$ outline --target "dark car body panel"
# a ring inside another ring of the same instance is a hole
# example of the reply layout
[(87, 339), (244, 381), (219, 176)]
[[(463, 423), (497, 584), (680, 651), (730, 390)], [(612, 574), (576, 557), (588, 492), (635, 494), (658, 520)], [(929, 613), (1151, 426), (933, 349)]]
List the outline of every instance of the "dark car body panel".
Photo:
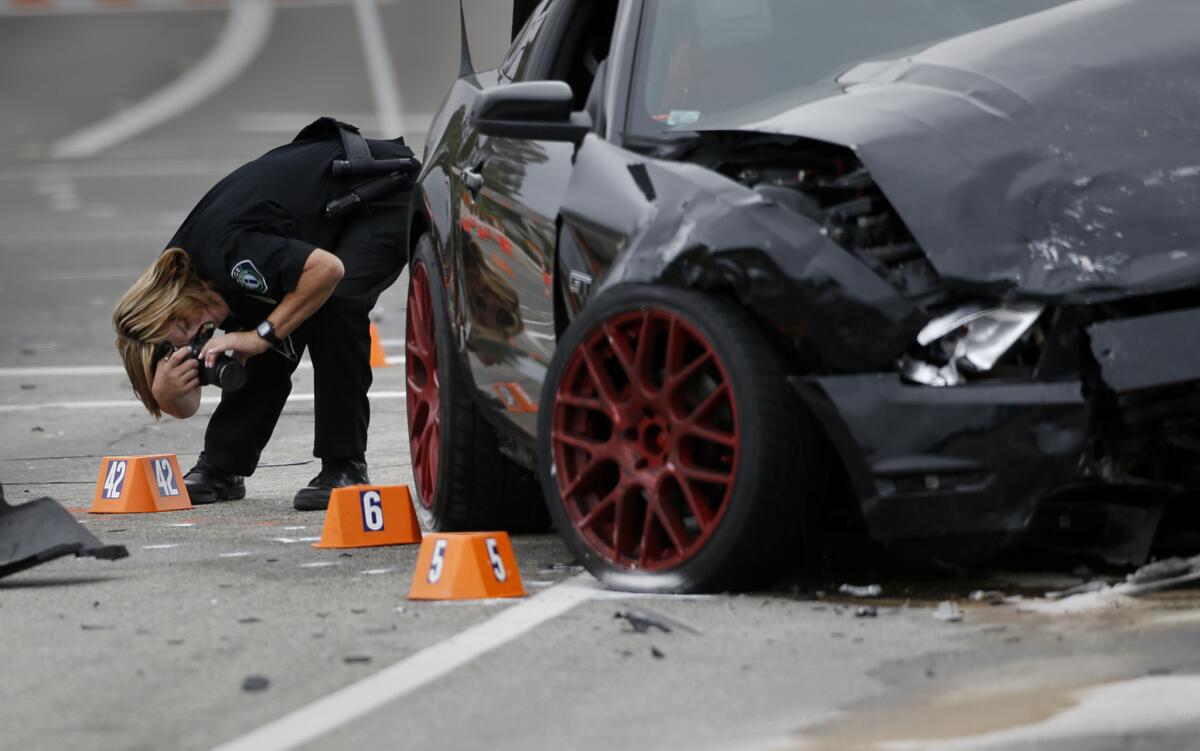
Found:
[[(889, 368), (927, 320), (925, 315), (884, 281), (828, 238), (817, 224), (720, 175), (695, 165), (646, 159), (590, 136), (578, 151), (574, 175), (561, 205), (564, 222), (574, 234), (588, 271), (603, 270), (604, 277), (592, 294), (625, 282), (661, 282), (700, 289), (727, 290), (785, 337), (808, 336), (834, 369)], [(653, 190), (653, 200), (639, 187), (635, 173)], [(595, 196), (621, 196), (600, 205)]]
[[(461, 362), (488, 416), (521, 462), (535, 461), (535, 416), (506, 397), (514, 385), (536, 406), (556, 337), (590, 299), (626, 282), (655, 283), (705, 290), (737, 299), (773, 337), (799, 399), (813, 412), (838, 452), (873, 538), (964, 558), (998, 549), (1036, 528), (1037, 517), (1069, 494), (1104, 518), (1097, 533), (1078, 540), (1114, 562), (1144, 559), (1165, 502), (1193, 485), (1122, 464), (1112, 432), (1127, 429), (1128, 396), (1153, 413), (1160, 388), (1194, 388), (1200, 369), (1196, 346), (1180, 357), (1164, 341), (1195, 342), (1200, 272), (1200, 4), (1191, 0), (1083, 0), (931, 46), (900, 61), (865, 61), (774, 116), (719, 123), (707, 136), (777, 134), (783, 149), (828, 144), (855, 154), (911, 233), (948, 294), (1045, 303), (1050, 321), (1036, 368), (1022, 378), (942, 388), (906, 383), (896, 365), (934, 313), (831, 238), (827, 227), (766, 194), (708, 168), (622, 138), (641, 0), (622, 0), (602, 101), (605, 118), (580, 145), (481, 136), (467, 117), (479, 92), (508, 82), (495, 71), (468, 75), (454, 84), (433, 124), (413, 207), (414, 243), (422, 227), (435, 237)], [(546, 74), (554, 44), (528, 49), (530, 79)], [(566, 0), (539, 7), (546, 35), (565, 22)], [(472, 302), (481, 291), (507, 306), (508, 321)], [(1148, 307), (1131, 318), (1099, 305), (1127, 301)], [(470, 188), (463, 175), (475, 170), (483, 187)], [(1166, 292), (1175, 295), (1164, 314), (1155, 305)], [(1103, 500), (1128, 490), (1126, 505)]]

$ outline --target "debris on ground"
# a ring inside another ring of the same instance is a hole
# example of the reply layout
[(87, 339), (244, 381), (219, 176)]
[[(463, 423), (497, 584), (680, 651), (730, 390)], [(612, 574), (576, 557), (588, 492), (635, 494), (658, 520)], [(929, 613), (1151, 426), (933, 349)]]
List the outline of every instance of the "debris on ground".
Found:
[(351, 655), (343, 658), (343, 662), (346, 664), (366, 664), (372, 662), (372, 657), (365, 655)]
[(670, 633), (672, 630), (670, 626), (656, 619), (641, 611), (635, 610), (619, 611), (615, 612), (613, 617), (618, 619), (622, 618), (626, 620), (630, 626), (630, 633), (647, 633), (650, 629), (654, 628), (658, 629), (664, 633)]
[(1046, 592), (1044, 597), (1049, 600), (1060, 600), (1072, 596), (1096, 592), (1107, 589), (1109, 585), (1100, 580), (1097, 580), (1076, 585), (1065, 590)]
[(633, 609), (615, 612), (613, 618), (624, 618), (631, 627), (630, 633), (645, 633), (654, 628), (668, 634), (674, 629), (678, 629), (698, 635), (703, 634), (701, 629), (678, 618), (645, 608), (643, 609)]
[(248, 692), (255, 692), (267, 689), (270, 685), (270, 681), (267, 677), (259, 675), (249, 675), (243, 681), (242, 686), (242, 690)]
[(1149, 563), (1129, 574), (1126, 580), (1129, 584), (1142, 584), (1179, 578), (1195, 572), (1200, 564), (1200, 557), (1189, 559), (1175, 557)]
[(882, 593), (882, 587), (877, 584), (873, 584), (862, 586), (853, 585), (846, 583), (839, 587), (839, 593), (845, 594), (859, 598), (871, 598), (880, 596)]
[(876, 606), (864, 606), (858, 608), (855, 612), (855, 617), (862, 618), (873, 618), (878, 616), (878, 610)]
[(952, 601), (942, 601), (932, 614), (934, 619), (944, 622), (959, 622), (963, 620), (964, 616), (964, 612)]
[(985, 603), (995, 605), (1004, 604), (1007, 595), (1003, 592), (995, 590), (976, 590), (970, 593), (969, 598), (972, 602)]
[(653, 658), (658, 659), (662, 659), (665, 657), (665, 653), (660, 650), (656, 647), (652, 646), (651, 649), (651, 654)]
[(1124, 581), (1111, 585), (1102, 580), (1091, 581), (1059, 592), (1047, 592), (1044, 600), (1034, 600), (1021, 603), (1018, 609), (1030, 612), (1055, 615), (1078, 613), (1103, 608), (1118, 607), (1135, 597), (1156, 592), (1193, 585), (1200, 585), (1200, 555), (1192, 558), (1171, 558), (1149, 563), (1128, 575)]
[(577, 574), (586, 571), (583, 566), (576, 562), (568, 563), (553, 563), (541, 570), (541, 574), (562, 573)]
[(0, 484), (0, 578), (67, 555), (112, 560), (128, 557), (128, 549), (122, 545), (105, 545), (74, 518), (72, 514), (51, 498), (45, 497), (14, 506), (5, 501), (3, 488)]

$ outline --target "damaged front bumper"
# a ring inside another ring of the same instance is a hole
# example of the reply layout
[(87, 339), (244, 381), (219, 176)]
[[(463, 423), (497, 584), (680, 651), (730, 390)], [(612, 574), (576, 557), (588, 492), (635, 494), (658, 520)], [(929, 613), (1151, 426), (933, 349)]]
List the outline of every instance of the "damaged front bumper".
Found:
[[(1121, 472), (1121, 459), (1104, 453), (1112, 448), (1098, 437), (1103, 425), (1122, 418), (1121, 406), (1102, 416), (1096, 411), (1127, 397), (1129, 388), (1140, 387), (1143, 399), (1157, 387), (1200, 384), (1200, 358), (1189, 354), (1170, 365), (1159, 361), (1166, 355), (1143, 323), (1095, 326), (1089, 332), (1102, 365), (1103, 389), (1112, 399), (1089, 397), (1083, 381), (972, 383), (948, 388), (907, 384), (898, 373), (797, 377), (790, 383), (816, 417), (842, 459), (869, 533), (875, 540), (924, 556), (965, 563), (981, 561), (1025, 539), (1042, 548), (1087, 553), (1114, 564), (1144, 564), (1167, 503), (1188, 489), (1175, 479), (1134, 476)], [(1142, 367), (1117, 364), (1117, 350), (1141, 360)], [(1185, 317), (1200, 327), (1200, 309), (1172, 321), (1182, 326)], [(1166, 405), (1180, 405), (1179, 396), (1165, 401)]]
[(1011, 543), (1025, 531), (1048, 489), (1090, 481), (1086, 456), (1089, 414), (1080, 383), (980, 384), (948, 388), (935, 388), (905, 384), (896, 373), (796, 378), (791, 383), (820, 422), (844, 462), (870, 532), (877, 541), (904, 543), (942, 557), (961, 559), (990, 555)]

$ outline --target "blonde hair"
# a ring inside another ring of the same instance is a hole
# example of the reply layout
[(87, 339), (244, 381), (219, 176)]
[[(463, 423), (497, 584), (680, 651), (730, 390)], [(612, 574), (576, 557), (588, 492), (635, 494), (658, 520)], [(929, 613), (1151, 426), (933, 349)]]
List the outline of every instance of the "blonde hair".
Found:
[(170, 248), (161, 254), (154, 264), (141, 275), (119, 301), (113, 313), (113, 326), (117, 336), (115, 344), (135, 393), (146, 408), (157, 419), (163, 413), (152, 393), (155, 351), (165, 340), (175, 322), (197, 306), (210, 303), (215, 293), (210, 284), (199, 276), (186, 252), (180, 248)]

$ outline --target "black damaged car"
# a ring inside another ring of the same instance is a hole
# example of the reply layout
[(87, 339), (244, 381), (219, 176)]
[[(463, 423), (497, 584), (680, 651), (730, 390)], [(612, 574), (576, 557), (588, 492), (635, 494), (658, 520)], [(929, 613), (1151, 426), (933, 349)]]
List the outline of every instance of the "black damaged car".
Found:
[(795, 564), (831, 523), (859, 524), (879, 543), (947, 561), (978, 562), (1025, 539), (1126, 564), (1142, 562), (1163, 519), (1194, 502), (1200, 477), (1200, 3), (1193, 0), (549, 0), (534, 7), (498, 70), (475, 72), (464, 44), (463, 70), (433, 122), (414, 199), (407, 337), (407, 405), (415, 482), (421, 502), (438, 529), (545, 528), (548, 516), (585, 567), (612, 586), (643, 591), (694, 591), (753, 586)]

